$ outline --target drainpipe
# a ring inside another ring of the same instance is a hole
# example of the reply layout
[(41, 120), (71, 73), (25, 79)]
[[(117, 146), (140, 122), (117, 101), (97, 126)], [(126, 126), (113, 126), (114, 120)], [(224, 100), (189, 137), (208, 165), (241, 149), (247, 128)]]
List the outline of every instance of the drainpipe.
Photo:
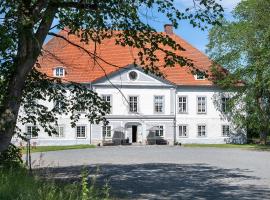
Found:
[[(89, 131), (90, 135), (89, 133), (89, 138), (90, 142), (89, 140), (90, 144), (92, 144), (92, 126), (91, 122), (89, 122), (90, 126)], [(90, 82), (89, 87), (91, 91), (92, 89), (92, 85)]]
[(177, 95), (176, 94), (177, 90), (177, 86), (175, 86), (174, 89), (175, 90), (174, 93), (174, 104), (175, 102), (174, 111), (174, 145), (176, 142), (176, 119), (177, 105)]

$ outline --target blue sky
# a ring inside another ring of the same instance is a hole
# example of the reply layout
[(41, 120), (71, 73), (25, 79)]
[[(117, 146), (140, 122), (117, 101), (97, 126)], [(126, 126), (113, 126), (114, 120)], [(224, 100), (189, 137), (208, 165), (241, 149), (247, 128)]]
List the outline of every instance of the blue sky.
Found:
[[(173, 31), (194, 46), (200, 50), (204, 52), (206, 48), (206, 46), (208, 42), (208, 30), (202, 31), (201, 30), (197, 28), (193, 28), (187, 21), (181, 21), (178, 29)], [(149, 11), (148, 10), (148, 14), (150, 12), (151, 17), (148, 19), (148, 23), (150, 24), (159, 31), (163, 31), (163, 28), (164, 24), (168, 23), (168, 22), (165, 17), (160, 16), (160, 14)], [(217, 0), (223, 7), (225, 11), (225, 18), (231, 18), (231, 12), (233, 9), (241, 0)], [(193, 1), (191, 0), (175, 0), (175, 6), (180, 9), (189, 7), (193, 5)]]

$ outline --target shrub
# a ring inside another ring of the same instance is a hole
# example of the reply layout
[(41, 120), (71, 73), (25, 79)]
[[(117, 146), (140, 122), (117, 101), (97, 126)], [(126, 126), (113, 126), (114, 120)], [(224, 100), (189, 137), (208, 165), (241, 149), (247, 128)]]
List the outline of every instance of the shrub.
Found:
[(0, 154), (0, 166), (4, 168), (14, 168), (21, 167), (23, 162), (22, 159), (22, 154), (21, 149), (12, 144), (10, 144), (8, 148), (8, 149), (1, 153)]

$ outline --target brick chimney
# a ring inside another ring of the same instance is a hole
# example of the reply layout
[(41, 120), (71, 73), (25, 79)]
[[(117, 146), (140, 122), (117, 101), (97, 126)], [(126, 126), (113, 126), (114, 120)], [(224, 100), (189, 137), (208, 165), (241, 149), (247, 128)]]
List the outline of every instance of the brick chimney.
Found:
[(165, 24), (164, 27), (164, 32), (169, 35), (175, 34), (173, 32), (173, 25), (171, 24)]

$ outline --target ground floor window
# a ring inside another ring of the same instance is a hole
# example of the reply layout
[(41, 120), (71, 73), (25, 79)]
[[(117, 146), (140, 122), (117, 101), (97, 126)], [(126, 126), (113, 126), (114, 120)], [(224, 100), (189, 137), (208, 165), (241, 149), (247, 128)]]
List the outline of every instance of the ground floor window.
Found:
[(164, 130), (163, 126), (156, 126), (155, 129), (155, 136), (159, 137), (163, 137), (164, 135)]
[(80, 125), (81, 126), (77, 126), (76, 129), (76, 134), (77, 138), (86, 138), (86, 126)]
[(38, 137), (37, 130), (36, 126), (28, 125), (30, 126), (26, 126), (26, 134), (30, 136), (32, 138), (37, 138)]
[(102, 129), (104, 139), (105, 138), (110, 138), (111, 136), (111, 126), (103, 126)]
[(179, 125), (179, 137), (187, 137), (188, 136), (187, 133), (187, 125)]
[(229, 125), (222, 125), (222, 136), (225, 137), (229, 136), (230, 134), (230, 129)]
[(55, 136), (53, 137), (57, 137), (62, 138), (64, 137), (64, 126), (59, 126), (55, 127), (57, 133), (53, 135)]
[(198, 125), (198, 136), (201, 137), (206, 137), (206, 125)]

